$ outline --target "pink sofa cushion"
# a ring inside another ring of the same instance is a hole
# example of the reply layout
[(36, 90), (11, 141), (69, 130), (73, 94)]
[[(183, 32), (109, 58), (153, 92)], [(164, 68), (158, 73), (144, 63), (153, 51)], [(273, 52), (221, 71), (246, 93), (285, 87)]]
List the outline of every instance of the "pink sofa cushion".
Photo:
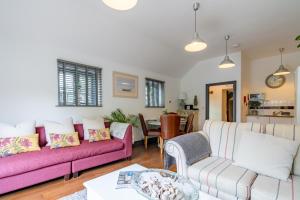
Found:
[(79, 139), (82, 140), (84, 139), (84, 133), (83, 124), (74, 124), (74, 128), (77, 133), (78, 131), (79, 137)]
[(43, 147), (41, 151), (25, 153), (19, 154), (12, 156), (5, 157), (0, 159), (0, 178), (6, 177), (23, 173), (42, 168), (58, 164), (72, 161), (89, 157), (106, 153), (121, 150), (125, 147), (121, 140), (111, 139), (113, 140), (90, 143), (87, 141), (82, 141), (82, 144), (79, 146), (56, 149), (52, 149), (52, 150), (48, 147)]
[(45, 128), (43, 127), (36, 127), (36, 133), (39, 134), (39, 143), (40, 147), (42, 147), (46, 145), (47, 144), (46, 139)]

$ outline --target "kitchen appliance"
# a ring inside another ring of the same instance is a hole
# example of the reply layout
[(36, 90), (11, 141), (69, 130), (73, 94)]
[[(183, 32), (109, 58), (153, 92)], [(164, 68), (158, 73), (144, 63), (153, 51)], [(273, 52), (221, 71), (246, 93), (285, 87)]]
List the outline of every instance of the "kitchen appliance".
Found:
[(265, 99), (265, 94), (263, 93), (250, 93), (249, 96), (249, 101), (264, 101)]

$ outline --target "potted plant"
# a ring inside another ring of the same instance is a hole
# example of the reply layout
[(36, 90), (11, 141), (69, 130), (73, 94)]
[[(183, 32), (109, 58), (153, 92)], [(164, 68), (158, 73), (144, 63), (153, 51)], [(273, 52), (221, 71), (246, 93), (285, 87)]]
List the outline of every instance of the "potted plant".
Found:
[(111, 123), (115, 122), (124, 123), (128, 123), (132, 125), (133, 127), (137, 128), (139, 125), (139, 121), (138, 116), (130, 114), (126, 116), (121, 109), (119, 109), (119, 108), (114, 111), (112, 111), (110, 116), (105, 116), (104, 119)]
[[(295, 39), (296, 41), (300, 41), (300, 35), (298, 35)], [(298, 44), (297, 48), (300, 48), (300, 44)]]

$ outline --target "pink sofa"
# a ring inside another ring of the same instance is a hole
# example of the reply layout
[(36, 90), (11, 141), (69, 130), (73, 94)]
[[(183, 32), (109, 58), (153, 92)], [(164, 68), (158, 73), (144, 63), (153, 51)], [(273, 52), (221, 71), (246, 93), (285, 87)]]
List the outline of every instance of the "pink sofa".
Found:
[(83, 140), (83, 124), (75, 124), (74, 127), (79, 134), (81, 142), (80, 146), (55, 149), (51, 149), (46, 146), (45, 127), (37, 127), (36, 130), (39, 135), (39, 142), (41, 147), (41, 151), (32, 152), (19, 154), (2, 158), (0, 158), (0, 194), (2, 194), (29, 186), (59, 177), (65, 176), (65, 179), (68, 179), (72, 173), (77, 176), (79, 171), (118, 160), (131, 157), (132, 153), (132, 128), (130, 125), (127, 129), (123, 139), (113, 138), (109, 141), (104, 141), (91, 143)]

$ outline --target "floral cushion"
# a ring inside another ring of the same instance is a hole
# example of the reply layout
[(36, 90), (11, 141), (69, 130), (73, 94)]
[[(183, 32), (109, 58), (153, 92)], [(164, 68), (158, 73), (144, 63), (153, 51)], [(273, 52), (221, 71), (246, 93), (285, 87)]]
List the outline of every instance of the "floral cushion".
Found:
[(51, 133), (50, 136), (51, 143), (50, 148), (53, 149), (65, 147), (76, 146), (80, 145), (78, 134), (77, 132), (73, 132), (75, 133), (67, 134), (63, 134)]
[(101, 129), (91, 129), (87, 130), (89, 131), (89, 142), (94, 142), (104, 140), (109, 140), (111, 139), (110, 135), (110, 131), (109, 128), (105, 128)]
[(0, 138), (0, 157), (4, 157), (21, 153), (40, 150), (39, 143), (39, 138), (38, 134), (31, 134), (33, 135), (15, 137), (7, 138)]

